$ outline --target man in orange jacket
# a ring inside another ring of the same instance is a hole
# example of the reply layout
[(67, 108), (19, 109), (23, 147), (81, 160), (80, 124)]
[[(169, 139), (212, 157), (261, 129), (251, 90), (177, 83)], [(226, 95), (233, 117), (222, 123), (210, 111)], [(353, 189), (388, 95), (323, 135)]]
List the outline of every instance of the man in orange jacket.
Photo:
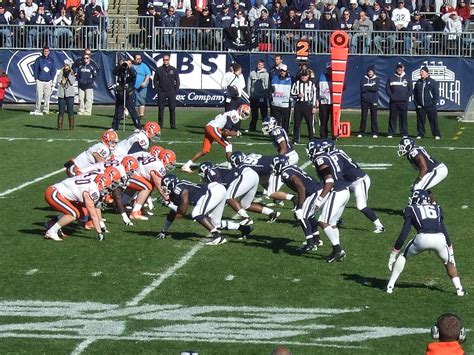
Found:
[(460, 344), (466, 340), (466, 332), (464, 327), (462, 327), (460, 318), (454, 314), (450, 313), (446, 313), (441, 315), (437, 320), (436, 324), (432, 327), (431, 331), (432, 337), (438, 341), (428, 344), (426, 351), (426, 355), (463, 355), (464, 351)]

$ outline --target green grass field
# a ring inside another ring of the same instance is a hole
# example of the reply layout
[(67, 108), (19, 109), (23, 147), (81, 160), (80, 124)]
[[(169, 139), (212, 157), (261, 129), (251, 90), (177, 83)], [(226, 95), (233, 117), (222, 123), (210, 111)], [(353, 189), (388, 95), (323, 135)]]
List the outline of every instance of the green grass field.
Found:
[[(397, 157), (398, 138), (352, 138), (339, 140), (338, 144), (364, 166), (372, 181), (369, 203), (385, 225), (386, 232), (375, 236), (372, 225), (356, 208), (352, 196), (343, 216), (345, 223), (341, 231), (341, 241), (348, 256), (340, 263), (328, 264), (322, 258), (331, 252), (328, 239), (323, 235), (325, 245), (311, 254), (299, 255), (296, 250), (304, 240), (300, 228), (294, 226), (290, 203), (280, 208), (282, 215), (274, 225), (255, 215), (255, 230), (248, 240), (237, 240), (238, 234), (225, 231), (229, 243), (216, 247), (203, 245), (200, 240), (207, 235), (202, 227), (188, 219), (177, 220), (170, 230), (172, 238), (155, 240), (168, 210), (158, 205), (149, 221), (137, 221), (133, 227), (124, 227), (119, 216), (109, 211), (104, 212), (110, 232), (104, 242), (98, 242), (94, 233), (74, 224), (65, 229), (71, 236), (61, 243), (43, 240), (43, 223), (56, 214), (43, 200), (46, 187), (65, 178), (63, 163), (91, 145), (110, 124), (113, 108), (96, 108), (93, 117), (76, 117), (76, 131), (56, 132), (56, 116), (30, 116), (25, 108), (0, 111), (0, 145), (2, 153), (0, 183), (1, 216), (0, 221), (0, 353), (136, 354), (141, 353), (178, 354), (181, 350), (192, 349), (202, 354), (269, 354), (277, 344), (288, 346), (295, 354), (421, 354), (430, 340), (429, 330), (440, 313), (451, 311), (460, 315), (466, 328), (474, 328), (474, 309), (471, 296), (457, 297), (443, 266), (434, 254), (426, 253), (409, 260), (393, 294), (383, 292), (389, 276), (387, 264), (390, 251), (402, 225), (401, 211), (406, 203), (416, 173), (405, 159)], [(472, 233), (474, 229), (472, 188), (474, 127), (441, 114), (442, 140), (425, 139), (421, 142), (434, 157), (446, 163), (449, 169), (449, 177), (434, 189), (435, 197), (445, 210), (445, 220), (454, 244), (457, 264), (465, 289), (474, 290), (472, 247)], [(178, 130), (163, 129), (161, 145), (174, 149), (180, 162), (185, 162), (201, 145), (203, 126), (217, 111), (201, 109), (178, 109)], [(271, 155), (276, 153), (266, 136), (260, 133), (245, 135), (234, 141), (234, 149)], [(223, 150), (215, 145), (208, 159), (218, 163), (224, 160)], [(353, 131), (358, 125), (358, 112), (343, 113), (343, 119), (352, 121)], [(387, 125), (387, 112), (381, 112), (378, 120), (383, 133)], [(414, 115), (409, 116), (409, 130), (414, 135), (416, 125)], [(305, 162), (304, 145), (299, 145), (300, 165)], [(177, 172), (180, 177), (198, 181), (197, 174), (187, 175)], [(467, 352), (474, 352), (472, 340), (463, 345)], [(156, 110), (148, 109), (147, 117), (156, 119)], [(120, 138), (130, 134), (133, 127), (127, 126), (127, 133), (119, 132)], [(230, 217), (234, 214), (226, 208), (225, 216)], [(314, 168), (308, 167), (306, 171), (314, 175)]]

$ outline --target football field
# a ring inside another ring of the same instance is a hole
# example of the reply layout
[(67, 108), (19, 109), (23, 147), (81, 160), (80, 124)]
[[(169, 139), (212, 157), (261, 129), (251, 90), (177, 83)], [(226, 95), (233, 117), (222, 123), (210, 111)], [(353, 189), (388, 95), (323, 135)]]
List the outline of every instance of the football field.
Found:
[[(134, 226), (124, 226), (121, 217), (108, 208), (104, 213), (110, 231), (103, 242), (98, 241), (95, 234), (74, 223), (64, 229), (68, 236), (61, 244), (43, 239), (45, 222), (56, 214), (44, 201), (44, 192), (47, 187), (66, 178), (62, 164), (100, 139), (101, 132), (110, 126), (113, 108), (95, 108), (93, 117), (76, 116), (76, 130), (56, 132), (56, 115), (31, 116), (26, 108), (0, 110), (0, 205), (0, 353), (30, 354), (37, 353), (60, 354), (175, 354), (191, 349), (200, 354), (269, 354), (278, 345), (284, 345), (297, 354), (421, 354), (430, 340), (429, 330), (441, 313), (453, 312), (459, 315), (467, 329), (474, 329), (474, 306), (471, 295), (458, 298), (443, 266), (434, 254), (427, 252), (408, 261), (392, 295), (383, 292), (389, 276), (387, 265), (390, 252), (403, 224), (401, 212), (408, 200), (411, 185), (417, 174), (406, 159), (397, 156), (399, 138), (342, 138), (336, 143), (358, 161), (372, 179), (369, 202), (386, 228), (383, 234), (373, 234), (373, 224), (357, 210), (353, 195), (343, 214), (344, 223), (340, 230), (341, 243), (348, 256), (341, 262), (328, 264), (323, 258), (331, 252), (329, 239), (321, 232), (324, 245), (312, 253), (301, 254), (297, 251), (304, 239), (301, 228), (295, 224), (291, 203), (273, 207), (283, 213), (275, 223), (269, 224), (263, 216), (252, 214), (255, 229), (247, 240), (239, 240), (237, 231), (223, 231), (229, 243), (211, 247), (201, 242), (207, 233), (202, 227), (188, 218), (175, 221), (166, 240), (156, 239), (168, 210), (157, 204), (149, 221), (134, 221)], [(449, 176), (434, 189), (435, 200), (444, 208), (446, 225), (454, 245), (456, 261), (463, 285), (468, 292), (474, 289), (473, 229), (474, 124), (458, 122), (455, 116), (440, 113), (440, 123), (443, 140), (428, 138), (418, 141), (432, 156), (448, 165)], [(219, 111), (203, 109), (177, 109), (178, 130), (163, 128), (160, 145), (175, 151), (179, 163), (185, 163), (201, 146), (204, 125)], [(234, 150), (272, 155), (277, 153), (267, 136), (257, 131), (233, 140)], [(298, 145), (299, 165), (314, 177), (314, 167), (306, 162), (305, 145)], [(224, 162), (224, 150), (215, 144), (205, 161)], [(341, 119), (352, 122), (352, 131), (359, 126), (359, 112), (344, 112)], [(386, 131), (388, 113), (379, 112), (380, 132)], [(177, 176), (199, 182), (197, 173), (185, 174), (176, 169)], [(415, 135), (416, 119), (413, 113), (409, 117), (409, 132)], [(462, 345), (468, 354), (474, 351), (468, 330), (468, 341)], [(147, 107), (147, 120), (156, 120), (156, 110)], [(133, 127), (127, 125), (126, 132), (118, 131), (120, 139), (132, 133)], [(233, 218), (234, 212), (226, 206), (225, 218)], [(268, 205), (274, 201), (262, 199)]]

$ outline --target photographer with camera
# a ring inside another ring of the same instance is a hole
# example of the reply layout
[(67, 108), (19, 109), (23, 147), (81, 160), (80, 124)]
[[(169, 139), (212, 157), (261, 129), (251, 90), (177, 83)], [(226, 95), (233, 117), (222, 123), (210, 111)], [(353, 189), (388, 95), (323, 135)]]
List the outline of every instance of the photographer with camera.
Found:
[(136, 93), (134, 85), (136, 80), (136, 71), (130, 59), (123, 60), (114, 68), (113, 73), (117, 78), (116, 84), (109, 86), (109, 90), (114, 90), (116, 95), (115, 112), (112, 127), (114, 130), (118, 130), (121, 119), (124, 119), (124, 113), (126, 107), (132, 119), (134, 125), (137, 131), (142, 130), (142, 125), (141, 123), (135, 107), (136, 103)]
[(74, 100), (75, 94), (74, 83), (76, 79), (73, 71), (71, 67), (73, 63), (71, 59), (66, 59), (63, 66), (59, 72), (56, 79), (58, 86), (57, 94), (58, 100), (59, 112), (57, 118), (57, 126), (58, 130), (62, 130), (64, 114), (67, 108), (69, 124), (69, 129), (72, 130), (74, 129), (75, 120), (74, 115)]

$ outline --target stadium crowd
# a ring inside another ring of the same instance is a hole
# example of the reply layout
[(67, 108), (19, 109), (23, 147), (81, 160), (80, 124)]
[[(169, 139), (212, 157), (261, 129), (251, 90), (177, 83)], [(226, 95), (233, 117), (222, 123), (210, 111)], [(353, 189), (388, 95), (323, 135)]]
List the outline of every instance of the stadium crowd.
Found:
[[(377, 0), (295, 0), (291, 1), (245, 0), (213, 0), (209, 3), (201, 0), (167, 0), (153, 2), (139, 1), (138, 11), (142, 38), (148, 38), (150, 42), (141, 44), (150, 50), (153, 46), (152, 33), (156, 34), (157, 49), (172, 49), (213, 50), (213, 44), (222, 42), (225, 49), (267, 51), (273, 49), (263, 45), (277, 39), (285, 49), (293, 50), (296, 41), (303, 36), (311, 38), (313, 47), (320, 41), (319, 52), (326, 50), (330, 32), (340, 29), (351, 33), (351, 51), (358, 54), (357, 47), (363, 47), (361, 53), (384, 53), (383, 45), (388, 46), (388, 52), (392, 51), (398, 36), (404, 44), (405, 54), (410, 54), (414, 42), (421, 42), (427, 51), (431, 36), (426, 32), (437, 32), (456, 35), (470, 30), (471, 7), (465, 0)], [(73, 1), (27, 0), (5, 0), (0, 6), (0, 36), (3, 47), (27, 48), (40, 48), (47, 45), (53, 48), (107, 48), (108, 14), (108, 0)], [(289, 30), (278, 35), (268, 30)], [(393, 36), (384, 33), (393, 31)], [(316, 35), (314, 30), (321, 30)], [(420, 32), (419, 36), (412, 32)]]

